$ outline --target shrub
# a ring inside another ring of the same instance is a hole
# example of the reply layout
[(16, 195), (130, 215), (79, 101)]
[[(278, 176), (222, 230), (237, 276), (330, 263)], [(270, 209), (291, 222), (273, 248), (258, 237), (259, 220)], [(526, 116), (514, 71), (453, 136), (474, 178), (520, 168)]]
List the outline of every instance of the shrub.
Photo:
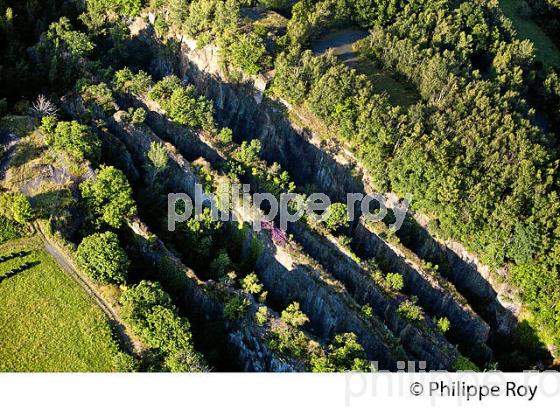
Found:
[(263, 40), (253, 33), (247, 34), (244, 33), (239, 35), (235, 36), (227, 48), (224, 49), (226, 56), (226, 60), (234, 66), (240, 68), (243, 73), (250, 75), (255, 75), (262, 71), (270, 64), (270, 59), (267, 54), (265, 45)]
[(260, 140), (254, 139), (249, 142), (243, 141), (241, 145), (235, 154), (235, 159), (237, 160), (246, 166), (249, 167), (253, 165), (259, 161), (259, 155), (262, 147)]
[(134, 125), (140, 125), (144, 124), (145, 121), (147, 116), (147, 113), (145, 109), (140, 107), (133, 111), (131, 118), (131, 123)]
[(149, 348), (156, 349), (163, 354), (165, 367), (172, 372), (199, 372), (208, 370), (203, 358), (194, 348), (192, 344), (192, 336), (188, 320), (179, 316), (168, 295), (157, 282), (142, 281), (135, 286), (125, 289), (120, 298), (123, 318), (130, 323), (134, 331), (140, 338), (144, 345)]
[(41, 120), (41, 129), (44, 133), (48, 135), (52, 135), (55, 131), (58, 121), (56, 117), (54, 116), (43, 116)]
[(357, 371), (364, 372), (370, 370), (370, 364), (368, 360), (364, 348), (357, 342), (357, 336), (353, 333), (346, 333), (337, 335), (328, 347), (326, 357), (313, 355), (311, 359), (311, 367), (313, 372), (334, 372)]
[(293, 302), (281, 313), (281, 317), (283, 321), (292, 326), (296, 328), (302, 326), (306, 323), (309, 322), (309, 318), (300, 310), (300, 306), (298, 302)]
[(210, 264), (210, 271), (214, 277), (219, 278), (224, 277), (231, 267), (231, 260), (226, 250), (221, 250), (216, 257)]
[(150, 150), (148, 152), (147, 156), (150, 161), (151, 165), (154, 169), (156, 173), (158, 173), (166, 169), (169, 161), (168, 151), (162, 143), (152, 142), (150, 146)]
[(201, 354), (197, 352), (194, 349), (190, 348), (173, 352), (166, 357), (165, 362), (166, 367), (172, 372), (186, 373), (205, 372), (210, 371)]
[(255, 314), (255, 320), (257, 324), (261, 326), (265, 324), (267, 322), (268, 318), (268, 310), (266, 306), (260, 306)]
[(299, 331), (287, 326), (282, 327), (278, 327), (268, 334), (267, 343), (268, 347), (282, 355), (285, 355), (289, 357), (295, 357), (306, 360), (308, 359), (309, 342), (302, 331)]
[(129, 262), (125, 252), (120, 246), (117, 236), (111, 232), (105, 232), (103, 233), (96, 233), (83, 239), (78, 247), (77, 254), (77, 260), (80, 267), (90, 278), (99, 283), (125, 283)]
[(229, 298), (224, 305), (224, 315), (227, 319), (234, 320), (241, 320), (245, 315), (250, 304), (250, 302), (247, 298), (236, 295)]
[(202, 96), (196, 96), (195, 89), (193, 85), (183, 86), (177, 76), (168, 76), (156, 84), (149, 93), (149, 97), (159, 103), (170, 119), (178, 124), (194, 128), (201, 128), (211, 130), (214, 128), (213, 107), (211, 102)]
[(230, 144), (233, 140), (233, 133), (231, 129), (226, 127), (221, 129), (219, 134), (219, 138), (220, 142), (224, 145), (226, 145)]
[(433, 320), (436, 327), (442, 334), (444, 334), (448, 332), (450, 328), (450, 323), (449, 319), (445, 317), (442, 317), (437, 319), (435, 317)]
[(480, 372), (480, 369), (471, 361), (467, 358), (461, 355), (459, 355), (459, 356), (454, 364), (454, 370), (459, 371), (467, 371)]
[(136, 285), (125, 290), (122, 294), (119, 301), (122, 306), (122, 315), (126, 320), (132, 324), (137, 325), (141, 322), (145, 322), (145, 316), (153, 307), (157, 306), (172, 307), (171, 298), (161, 287), (159, 283), (147, 281), (143, 280)]
[(349, 218), (347, 205), (340, 203), (335, 203), (330, 205), (325, 214), (322, 220), (325, 226), (329, 231), (333, 232), (343, 227), (347, 227)]
[(0, 244), (20, 237), (21, 231), (21, 226), (14, 221), (11, 220), (0, 215)]
[(369, 305), (363, 305), (361, 309), (361, 313), (365, 318), (370, 319), (373, 317), (374, 313), (373, 308)]
[(388, 289), (396, 291), (400, 291), (403, 289), (404, 285), (404, 280), (402, 275), (397, 273), (387, 273), (386, 277), (385, 278), (385, 282)]
[(256, 295), (262, 292), (263, 288), (263, 286), (259, 281), (257, 276), (255, 273), (251, 273), (244, 278), (242, 282), (242, 287), (244, 291), (250, 294)]
[(92, 103), (96, 105), (100, 108), (106, 113), (112, 113), (115, 109), (115, 105), (113, 95), (111, 89), (104, 83), (100, 83), (98, 84), (84, 85), (79, 88), (79, 92), (83, 99), (87, 103)]
[(422, 320), (423, 316), (420, 307), (417, 305), (415, 300), (406, 300), (399, 305), (397, 312), (403, 317), (410, 321), (418, 321)]

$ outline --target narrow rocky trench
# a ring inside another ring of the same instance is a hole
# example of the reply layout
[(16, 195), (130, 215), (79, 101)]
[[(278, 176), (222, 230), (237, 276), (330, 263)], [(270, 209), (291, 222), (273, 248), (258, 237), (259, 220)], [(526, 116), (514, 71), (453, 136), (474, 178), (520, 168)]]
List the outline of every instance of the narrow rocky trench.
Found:
[[(257, 260), (255, 271), (269, 293), (271, 305), (279, 310), (294, 301), (300, 302), (302, 309), (309, 317), (311, 321), (308, 330), (324, 343), (331, 339), (335, 334), (347, 332), (355, 333), (368, 354), (368, 359), (378, 362), (381, 368), (395, 370), (398, 359), (406, 360), (406, 356), (395, 347), (396, 343), (393, 336), (378, 319), (365, 320), (360, 314), (359, 306), (345, 293), (332, 287), (334, 280), (325, 272), (318, 271), (317, 267), (300, 260), (296, 261), (292, 256), (293, 251), (285, 252), (274, 244), (266, 235), (261, 234), (258, 239), (264, 246), (261, 256)], [(159, 121), (164, 120), (160, 115), (154, 124), (149, 115), (148, 124), (155, 125), (161, 135), (165, 133), (166, 139), (175, 139), (181, 152), (186, 154), (193, 143), (192, 138), (182, 138), (188, 130), (182, 129), (177, 133), (172, 132)], [(185, 179), (174, 187), (176, 192), (193, 193), (193, 186), (185, 186)], [(248, 223), (252, 222), (250, 215), (242, 214), (238, 209), (238, 218)], [(131, 147), (137, 146), (138, 138), (133, 138)], [(196, 157), (200, 150), (195, 150), (194, 156), (191, 151), (190, 157)], [(172, 130), (178, 131), (175, 125), (168, 123)], [(170, 138), (170, 133), (176, 136)], [(181, 177), (175, 180), (181, 181)]]
[[(214, 98), (217, 111), (217, 118), (223, 126), (229, 126), (234, 132), (234, 139), (238, 142), (259, 138), (262, 146), (262, 158), (268, 162), (277, 162), (289, 172), (296, 184), (311, 181), (318, 187), (326, 187), (324, 191), (335, 201), (346, 201), (346, 192), (364, 192), (364, 187), (351, 174), (351, 170), (342, 166), (327, 154), (306, 141), (291, 128), (283, 117), (272, 120), (270, 116), (277, 116), (280, 112), (273, 109), (250, 113), (246, 112), (246, 106), (255, 107), (252, 95), (247, 95), (248, 91), (241, 87), (229, 86), (212, 78), (206, 79), (210, 84), (201, 85), (195, 81), (193, 74), (184, 73), (210, 98)], [(485, 344), (490, 329), (476, 314), (456, 301), (442, 286), (434, 286), (432, 278), (427, 279), (420, 271), (407, 269), (403, 272), (408, 279), (407, 286), (408, 293), (419, 296), (420, 301), (429, 313), (435, 316), (447, 316), (452, 322), (452, 340), (462, 345), (463, 351), (478, 363), (483, 364), (491, 359), (491, 352)], [(202, 141), (201, 146), (195, 149), (197, 153), (210, 150), (217, 159), (222, 157)], [(394, 261), (402, 268), (402, 262), (398, 258)], [(254, 115), (259, 115), (259, 125), (254, 118)], [(161, 126), (155, 118), (154, 126)], [(190, 139), (187, 144), (192, 145), (194, 140)], [(326, 265), (327, 269), (332, 271), (331, 265)], [(242, 103), (243, 98), (252, 99)], [(313, 256), (317, 258), (319, 254), (314, 252)], [(271, 123), (280, 124), (278, 128)], [(312, 153), (306, 152), (308, 148)]]
[[(255, 90), (248, 86), (227, 84), (215, 73), (211, 75), (200, 69), (198, 63), (188, 50), (183, 50), (181, 75), (196, 85), (200, 92), (214, 101), (218, 120), (221, 126), (227, 126), (233, 130), (236, 143), (257, 138), (262, 142), (262, 158), (271, 163), (276, 162), (289, 172), (296, 184), (311, 184), (328, 194), (333, 201), (345, 201), (346, 192), (364, 193), (366, 189), (363, 182), (354, 176), (352, 164), (344, 165), (335, 159), (335, 154), (319, 148), (311, 142), (312, 136), (308, 130), (295, 128), (286, 117), (285, 108), (279, 104), (266, 99), (263, 103), (257, 105), (254, 98)], [(449, 248), (434, 240), (425, 229), (415, 230), (416, 236), (412, 236), (405, 228), (399, 237), (412, 239), (402, 241), (421, 258), (441, 266), (442, 281), (449, 280), (468, 302), (455, 301), (455, 297), (435, 294), (424, 297), (424, 305), (432, 308), (440, 306), (438, 310), (431, 310), (435, 315), (446, 311), (445, 304), (451, 304), (459, 316), (465, 316), (465, 305), (471, 305), (473, 310), (467, 314), (475, 317), (475, 336), (479, 352), (473, 355), (470, 340), (464, 346), (479, 363), (492, 359), (491, 351), (483, 344), (488, 340), (496, 352), (494, 359), (501, 356), (511, 348), (511, 343), (503, 344), (510, 337), (517, 323), (514, 314), (499, 299), (495, 290), (473, 264), (466, 261)], [(457, 342), (465, 341), (464, 336), (472, 333), (466, 330), (450, 337)], [(410, 280), (408, 288), (412, 294), (421, 293), (415, 289), (414, 280)], [(462, 320), (455, 320), (455, 329), (464, 329)], [(361, 251), (368, 248), (360, 245), (360, 241), (353, 240), (356, 246)], [(396, 258), (392, 265), (398, 266), (403, 263)]]
[[(309, 247), (319, 246), (320, 251), (311, 255), (321, 258), (320, 262), (329, 267), (328, 271), (347, 286), (360, 306), (367, 304), (374, 306), (380, 317), (400, 339), (410, 359), (426, 361), (429, 368), (436, 369), (451, 368), (457, 357), (457, 352), (445, 339), (434, 331), (431, 322), (427, 320), (419, 327), (412, 326), (396, 314), (398, 300), (387, 298), (368, 276), (357, 267), (348, 264), (332, 262), (342, 256), (337, 246), (334, 250), (322, 247), (320, 236), (315, 235)], [(321, 312), (315, 308), (321, 305), (311, 299), (316, 287), (311, 283), (305, 288), (309, 274), (300, 276), (299, 280), (294, 280), (294, 269), (290, 270), (292, 274), (284, 279), (290, 284), (298, 282), (298, 286), (292, 287), (278, 294), (278, 289), (286, 288), (282, 273), (285, 269), (278, 270), (278, 256), (274, 260), (261, 263), (258, 271), (264, 283), (271, 291), (273, 305), (279, 309), (286, 306), (286, 300), (301, 295), (301, 301), (308, 314), (321, 324), (320, 329), (314, 329), (315, 333), (326, 339), (333, 333), (333, 317), (344, 316), (344, 310), (336, 300), (330, 303), (340, 307), (334, 310), (323, 307)], [(188, 131), (168, 121), (159, 113), (151, 111), (148, 117), (148, 123), (158, 134), (176, 145), (183, 156), (193, 159), (201, 154), (212, 162), (222, 165), (225, 155), (200, 136), (187, 135)], [(146, 108), (156, 108), (149, 102), (143, 103)], [(342, 329), (352, 326), (356, 328), (355, 324), (346, 323)], [(354, 300), (348, 298), (347, 304), (355, 304)], [(375, 327), (384, 328), (377, 322)], [(308, 253), (310, 248), (303, 246)], [(276, 273), (269, 275), (270, 270)], [(322, 299), (328, 297), (323, 295)]]

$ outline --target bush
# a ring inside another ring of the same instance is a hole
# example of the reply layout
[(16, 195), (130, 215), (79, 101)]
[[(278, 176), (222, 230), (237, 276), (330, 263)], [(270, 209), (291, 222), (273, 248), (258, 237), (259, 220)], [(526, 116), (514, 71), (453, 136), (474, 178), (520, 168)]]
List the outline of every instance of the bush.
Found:
[(21, 234), (21, 226), (14, 221), (11, 220), (0, 215), (0, 244), (1, 244), (10, 240), (17, 239)]
[(172, 305), (170, 296), (161, 288), (159, 283), (146, 281), (142, 281), (135, 286), (125, 289), (120, 298), (120, 302), (122, 306), (122, 316), (132, 327), (146, 347), (156, 349), (164, 355), (164, 363), (167, 369), (173, 372), (195, 372), (208, 370), (202, 356), (194, 350), (189, 321), (177, 315), (176, 308)]
[(268, 318), (268, 310), (266, 306), (260, 306), (255, 314), (255, 319), (256, 323), (260, 326), (262, 326), (267, 322)]
[(103, 110), (107, 114), (114, 112), (115, 108), (115, 104), (112, 92), (110, 88), (104, 83), (98, 83), (100, 84), (84, 85), (79, 88), (79, 92), (83, 99), (87, 103), (92, 103), (96, 105)]
[(219, 135), (219, 139), (222, 144), (227, 146), (228, 145), (233, 142), (233, 133), (231, 129), (226, 127), (221, 129)]
[(251, 273), (244, 278), (242, 282), (242, 287), (244, 291), (250, 294), (255, 295), (261, 293), (263, 289), (263, 285), (259, 282), (257, 275), (255, 273)]
[(41, 129), (44, 133), (48, 135), (52, 135), (55, 131), (58, 121), (56, 117), (54, 116), (46, 116), (41, 118)]
[(194, 128), (201, 128), (209, 130), (213, 130), (214, 126), (213, 111), (213, 107), (212, 103), (202, 96), (196, 96), (195, 89), (193, 85), (183, 86), (177, 76), (168, 76), (156, 84), (149, 93), (149, 98), (158, 102), (165, 111), (170, 119), (178, 124)]
[(349, 222), (349, 217), (347, 205), (340, 203), (335, 203), (330, 205), (325, 214), (322, 220), (324, 225), (330, 232), (334, 232), (339, 229), (343, 227), (347, 227)]
[(406, 300), (399, 305), (397, 312), (403, 317), (410, 321), (419, 321), (423, 319), (422, 311), (418, 305), (417, 305), (415, 300)]
[(124, 283), (126, 279), (129, 262), (127, 255), (120, 246), (118, 238), (113, 232), (105, 232), (103, 233), (96, 233), (83, 239), (77, 250), (77, 260), (80, 267), (90, 278), (97, 282), (105, 284), (112, 283)]
[(120, 302), (122, 306), (122, 315), (128, 322), (135, 323), (144, 320), (145, 315), (152, 307), (160, 305), (161, 306), (171, 307), (171, 298), (166, 292), (165, 293), (158, 282), (151, 282), (143, 280), (138, 284), (128, 289), (121, 295)]
[(133, 111), (131, 118), (131, 123), (134, 125), (140, 125), (144, 124), (145, 120), (146, 120), (147, 114), (145, 109), (140, 107)]
[(254, 139), (249, 142), (243, 141), (241, 145), (237, 151), (234, 155), (235, 159), (242, 163), (244, 165), (248, 167), (252, 166), (259, 161), (259, 156), (262, 146), (260, 140)]
[(396, 291), (401, 291), (404, 287), (404, 280), (402, 275), (397, 273), (387, 273), (385, 280), (386, 285), (388, 289)]
[(467, 371), (480, 372), (480, 369), (471, 361), (467, 358), (461, 355), (460, 354), (454, 365), (454, 370), (459, 371)]
[(309, 322), (309, 318), (300, 310), (300, 306), (298, 302), (293, 302), (281, 313), (281, 317), (283, 321), (292, 326), (296, 328), (303, 326), (305, 323)]
[(449, 331), (450, 327), (450, 323), (449, 319), (445, 317), (442, 317), (438, 319), (434, 318), (434, 323), (437, 329), (443, 334), (447, 333)]
[(362, 316), (366, 318), (366, 319), (370, 319), (373, 317), (374, 313), (373, 308), (369, 305), (364, 305), (363, 307), (362, 305), (361, 312)]
[(226, 302), (224, 306), (224, 315), (227, 319), (232, 320), (241, 320), (245, 315), (250, 304), (250, 302), (247, 298), (236, 295), (229, 298)]
[(225, 59), (234, 66), (240, 68), (242, 72), (248, 75), (255, 75), (267, 68), (270, 64), (270, 58), (267, 54), (266, 48), (263, 39), (252, 33), (247, 34), (243, 33), (235, 36), (231, 39), (231, 43), (224, 50), (226, 54)]

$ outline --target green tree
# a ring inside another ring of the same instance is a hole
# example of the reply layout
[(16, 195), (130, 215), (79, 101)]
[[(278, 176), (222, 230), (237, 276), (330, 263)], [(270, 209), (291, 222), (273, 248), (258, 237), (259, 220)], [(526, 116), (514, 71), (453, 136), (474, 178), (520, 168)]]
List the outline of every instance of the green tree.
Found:
[(220, 142), (224, 145), (226, 145), (230, 144), (233, 140), (233, 133), (231, 129), (226, 127), (221, 129), (219, 134), (219, 138)]
[(132, 197), (132, 190), (125, 175), (119, 170), (111, 166), (101, 166), (98, 171), (96, 178), (90, 179), (83, 182), (80, 186), (82, 197), (92, 213), (97, 219), (98, 222), (103, 222), (112, 227), (117, 228), (121, 227), (125, 220), (131, 216), (136, 212), (136, 207), (135, 202)]
[(450, 323), (449, 319), (445, 317), (442, 317), (437, 319), (435, 317), (433, 320), (436, 327), (442, 334), (444, 334), (448, 332), (450, 328)]
[[(75, 159), (79, 161), (86, 159), (95, 162), (99, 159), (101, 151), (101, 143), (97, 137), (90, 130), (87, 126), (74, 121), (69, 122), (65, 121), (61, 121), (56, 124), (54, 132), (48, 133), (46, 142), (55, 149), (61, 151), (66, 152)], [(43, 125), (45, 131), (52, 131), (53, 119), (48, 119)]]
[(260, 306), (255, 314), (255, 319), (257, 324), (261, 326), (262, 326), (267, 322), (268, 318), (268, 308), (265, 306)]
[(264, 42), (260, 37), (252, 33), (244, 33), (236, 35), (231, 41), (231, 42), (225, 50), (226, 54), (226, 61), (239, 68), (246, 74), (251, 75), (255, 75), (262, 71), (269, 66), (270, 62)]
[(421, 308), (416, 304), (416, 299), (408, 300), (401, 302), (397, 310), (400, 315), (408, 320), (413, 322), (422, 320), (423, 316)]
[(162, 143), (152, 142), (149, 150), (147, 156), (150, 161), (151, 167), (153, 171), (153, 179), (155, 180), (160, 173), (164, 172), (167, 168), (169, 160), (169, 156), (166, 148)]
[(90, 278), (99, 283), (124, 283), (126, 279), (129, 262), (127, 255), (121, 247), (117, 236), (111, 232), (106, 232), (102, 233), (96, 233), (83, 239), (78, 247), (77, 254), (77, 260), (80, 267)]
[(141, 96), (147, 93), (152, 86), (152, 79), (150, 75), (140, 69), (136, 74), (126, 67), (125, 68), (117, 71), (114, 76), (113, 83), (116, 90), (123, 93), (130, 93), (134, 95)]
[(119, 300), (122, 307), (121, 310), (123, 318), (130, 323), (141, 326), (145, 321), (146, 314), (155, 306), (172, 307), (171, 299), (169, 295), (162, 289), (160, 283), (142, 280), (136, 285), (126, 289), (122, 294)]
[(193, 348), (178, 350), (169, 354), (165, 360), (165, 365), (171, 372), (184, 373), (191, 373), (206, 372), (210, 371), (201, 354), (196, 352)]
[(132, 114), (131, 121), (132, 124), (137, 126), (140, 125), (144, 124), (145, 121), (147, 117), (147, 113), (145, 109), (141, 107), (136, 109), (135, 109)]

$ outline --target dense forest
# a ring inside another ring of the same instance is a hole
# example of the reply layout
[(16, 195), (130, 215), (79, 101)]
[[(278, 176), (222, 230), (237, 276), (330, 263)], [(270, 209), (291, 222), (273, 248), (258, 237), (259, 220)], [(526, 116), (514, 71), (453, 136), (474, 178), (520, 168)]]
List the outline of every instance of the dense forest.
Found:
[[(199, 48), (212, 44), (218, 47), (223, 68), (233, 82), (264, 75), (272, 79), (266, 96), (286, 102), (321, 122), (330, 137), (349, 148), (369, 174), (378, 191), (412, 195), (412, 208), (429, 217), (429, 230), (440, 238), (458, 240), (493, 270), (504, 269), (511, 284), (519, 288), (533, 324), (551, 343), (560, 344), (560, 150), (560, 68), (538, 59), (534, 43), (520, 37), (511, 21), (504, 16), (498, 1), (424, 0), (155, 0), (76, 0), (22, 1), (0, 0), (0, 115), (35, 113), (49, 146), (70, 156), (77, 164), (87, 160), (100, 171), (97, 180), (79, 185), (87, 215), (77, 258), (96, 280), (120, 284), (126, 282), (127, 256), (98, 255), (101, 250), (121, 255), (115, 231), (137, 211), (127, 179), (118, 169), (104, 165), (111, 156), (91, 128), (104, 128), (96, 119), (103, 112), (112, 114), (116, 102), (142, 95), (157, 103), (175, 124), (220, 135), (224, 146), (231, 142), (231, 133), (215, 124), (212, 102), (199, 95), (193, 85), (184, 85), (178, 77), (152, 78), (147, 72), (162, 55), (155, 55), (130, 35), (130, 26), (136, 17), (150, 19), (148, 12), (156, 16), (152, 22), (164, 53), (177, 53), (180, 37), (195, 38)], [(179, 318), (170, 298), (158, 285), (143, 281), (121, 295), (128, 319), (149, 345), (158, 348), (168, 369), (205, 370), (207, 365), (192, 346), (189, 325)], [(317, 55), (310, 46), (328, 31), (350, 27), (360, 28), (368, 34), (355, 45), (358, 53), (413, 86), (420, 98), (408, 107), (392, 104), (388, 95), (376, 92), (371, 78), (329, 54)], [(182, 227), (186, 242), (173, 243), (178, 249), (197, 242), (185, 257), (197, 270), (208, 266), (211, 279), (224, 278), (232, 265), (225, 245), (216, 246), (225, 228), (197, 220)], [(348, 369), (346, 353), (355, 355), (354, 368), (365, 368), (363, 350), (351, 333), (338, 335), (326, 351), (314, 355), (308, 368)], [(520, 7), (560, 48), (560, 2), (556, 0), (529, 0)], [(39, 95), (53, 102), (70, 93), (95, 106), (82, 121), (57, 118), (55, 109), (36, 100)], [(249, 7), (274, 11), (287, 22), (283, 28), (267, 26), (247, 17)], [(237, 153), (236, 167), (255, 163), (260, 146), (245, 144)], [(276, 340), (285, 350), (304, 349), (304, 335), (295, 331)], [(278, 173), (266, 186), (273, 193), (294, 190), (287, 174)], [(166, 164), (161, 146), (150, 150), (153, 182)], [(283, 312), (296, 330), (309, 319), (300, 315), (298, 305)], [(125, 121), (142, 125), (147, 114), (144, 108), (130, 108)], [(169, 346), (157, 335), (160, 328), (179, 333), (177, 345)], [(244, 286), (262, 291), (251, 276), (244, 275)], [(145, 203), (162, 201), (156, 188)], [(235, 310), (245, 302), (232, 298), (230, 308)], [(243, 173), (232, 166), (231, 175)], [(154, 218), (156, 207), (146, 213)]]

